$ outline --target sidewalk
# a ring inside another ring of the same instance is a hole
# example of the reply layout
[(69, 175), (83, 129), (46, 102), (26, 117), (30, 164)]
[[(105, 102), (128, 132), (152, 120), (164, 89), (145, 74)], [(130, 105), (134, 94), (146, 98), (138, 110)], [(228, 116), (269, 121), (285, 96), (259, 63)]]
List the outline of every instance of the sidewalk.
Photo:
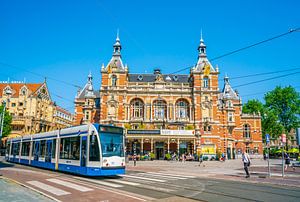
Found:
[(280, 185), (295, 186), (300, 187), (300, 168), (295, 168), (295, 171), (290, 167), (286, 173), (284, 178), (281, 177), (281, 160), (275, 159), (270, 160), (271, 172), (271, 178), (268, 177), (268, 172), (267, 161), (260, 159), (252, 159), (252, 163), (250, 169), (251, 178), (246, 179), (241, 159), (236, 159), (234, 160), (228, 160), (224, 162), (216, 161), (205, 161), (202, 163), (191, 161), (191, 162), (165, 161), (161, 160), (147, 161), (137, 161), (137, 166), (133, 166), (133, 162), (131, 160), (127, 165), (127, 171), (154, 172), (159, 172), (175, 174), (185, 175), (192, 175), (205, 178), (212, 178), (246, 182), (259, 183), (266, 183), (276, 185)]
[(47, 202), (54, 201), (42, 195), (37, 192), (33, 191), (32, 190), (18, 184), (11, 180), (4, 178), (0, 176), (0, 201), (18, 202), (21, 201), (40, 202), (40, 201)]

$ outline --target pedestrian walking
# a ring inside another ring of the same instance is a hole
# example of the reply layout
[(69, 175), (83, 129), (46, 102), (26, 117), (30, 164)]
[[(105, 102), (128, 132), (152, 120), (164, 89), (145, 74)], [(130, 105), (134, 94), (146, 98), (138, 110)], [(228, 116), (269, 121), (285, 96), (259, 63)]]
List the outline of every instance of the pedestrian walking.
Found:
[(286, 153), (284, 153), (285, 161), (285, 170), (287, 170), (290, 164), (290, 158), (288, 154)]
[(245, 151), (243, 151), (242, 156), (242, 160), (244, 165), (244, 169), (246, 174), (246, 178), (249, 178), (250, 176), (249, 172), (248, 167), (250, 167), (250, 158), (247, 152)]

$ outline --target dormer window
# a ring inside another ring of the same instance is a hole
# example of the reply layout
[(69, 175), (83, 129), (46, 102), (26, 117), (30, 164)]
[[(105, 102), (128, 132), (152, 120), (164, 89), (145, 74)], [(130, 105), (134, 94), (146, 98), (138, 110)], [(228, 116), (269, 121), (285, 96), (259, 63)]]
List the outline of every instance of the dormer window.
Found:
[(142, 81), (143, 80), (143, 76), (141, 75), (139, 75), (138, 78), (139, 81)]
[(173, 76), (174, 81), (178, 81), (178, 76), (176, 75)]
[(27, 89), (24, 85), (24, 87), (22, 87), (20, 91), (20, 95), (25, 96), (27, 93)]

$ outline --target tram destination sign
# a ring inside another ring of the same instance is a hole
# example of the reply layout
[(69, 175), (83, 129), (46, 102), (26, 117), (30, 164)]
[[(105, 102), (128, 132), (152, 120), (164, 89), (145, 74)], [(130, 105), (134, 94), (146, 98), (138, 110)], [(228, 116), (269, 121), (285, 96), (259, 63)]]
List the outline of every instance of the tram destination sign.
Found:
[(101, 132), (116, 133), (121, 133), (122, 134), (123, 133), (123, 129), (122, 128), (114, 127), (104, 126), (100, 126), (100, 130)]

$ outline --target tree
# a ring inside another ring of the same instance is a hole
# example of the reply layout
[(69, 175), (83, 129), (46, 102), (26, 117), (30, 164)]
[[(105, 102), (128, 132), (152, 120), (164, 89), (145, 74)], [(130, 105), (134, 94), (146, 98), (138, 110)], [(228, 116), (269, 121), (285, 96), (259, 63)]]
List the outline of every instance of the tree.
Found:
[[(2, 137), (5, 137), (9, 135), (11, 131), (12, 128), (11, 127), (12, 118), (11, 115), (9, 115), (8, 111), (5, 111), (4, 120), (3, 125), (4, 123)], [(3, 112), (3, 107), (5, 106), (0, 106), (0, 118), (1, 116), (0, 120), (1, 121), (3, 120), (1, 120), (3, 116), (2, 114)], [(1, 126), (1, 122), (0, 123)]]
[(250, 100), (246, 103), (244, 104), (242, 109), (243, 113), (252, 114), (264, 114), (264, 107), (263, 102), (262, 104), (259, 100), (255, 99), (254, 100)]
[(254, 114), (261, 114), (262, 130), (263, 139), (265, 134), (270, 134), (271, 137), (276, 138), (283, 132), (283, 126), (278, 121), (278, 119), (276, 115), (273, 111), (268, 108), (266, 108), (264, 104), (258, 100), (249, 100), (248, 102), (243, 105), (243, 110), (242, 108), (243, 113)]
[(267, 93), (264, 98), (266, 103), (265, 104), (266, 107), (274, 113), (274, 115), (278, 117), (278, 122), (283, 126), (284, 130), (284, 132), (289, 133), (291, 132), (291, 129), (296, 128), (300, 126), (299, 113), (300, 115), (300, 96), (299, 94), (293, 87), (289, 86), (284, 88), (277, 86), (274, 90)]

